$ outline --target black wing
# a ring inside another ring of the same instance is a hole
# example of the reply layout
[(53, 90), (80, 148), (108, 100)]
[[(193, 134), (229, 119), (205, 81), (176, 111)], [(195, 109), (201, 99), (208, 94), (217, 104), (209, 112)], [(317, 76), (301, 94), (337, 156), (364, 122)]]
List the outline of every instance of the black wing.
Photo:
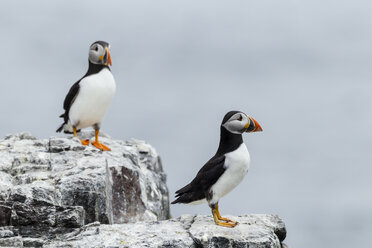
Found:
[(69, 115), (69, 111), (72, 105), (78, 94), (80, 87), (79, 82), (80, 84), (80, 79), (79, 81), (74, 84), (73, 84), (65, 98), (63, 108), (64, 106), (65, 113), (59, 116), (64, 119), (64, 123), (55, 131), (57, 132), (61, 132), (63, 128), (64, 125), (68, 123)]
[(199, 171), (193, 181), (184, 187), (177, 191), (176, 190), (176, 195), (177, 199), (171, 203), (173, 204), (178, 203), (188, 203), (206, 198), (206, 195), (210, 189), (225, 171), (224, 164), (225, 160), (225, 156), (223, 155), (221, 156), (215, 156), (208, 161)]

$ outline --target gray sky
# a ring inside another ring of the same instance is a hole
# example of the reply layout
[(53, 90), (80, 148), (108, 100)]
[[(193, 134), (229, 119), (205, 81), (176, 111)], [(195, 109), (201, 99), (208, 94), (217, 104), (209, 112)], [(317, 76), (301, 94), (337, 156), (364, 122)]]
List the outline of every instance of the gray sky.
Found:
[[(52, 136), (58, 126), (64, 98), (71, 85), (87, 71), (88, 45), (97, 40), (107, 40), (112, 46), (113, 73), (117, 83), (117, 93), (101, 129), (116, 139), (142, 138), (155, 146), (162, 157), (164, 168), (168, 175), (168, 184), (172, 199), (176, 190), (190, 181), (199, 169), (216, 151), (219, 138), (219, 125), (225, 113), (233, 109), (241, 110), (252, 116), (262, 125), (264, 132), (244, 136), (252, 158), (251, 168), (245, 180), (232, 192), (219, 202), (222, 214), (277, 213), (284, 219), (288, 230), (287, 244), (294, 247), (365, 247), (370, 245), (372, 214), (371, 145), (372, 67), (372, 2), (367, 0), (345, 1), (314, 0), (250, 1), (134, 1), (0, 1), (0, 41), (1, 47), (0, 72), (1, 78), (0, 105), (1, 118), (0, 134), (29, 131), (41, 138)], [(171, 209), (174, 217), (187, 213), (209, 213), (208, 205), (194, 206), (175, 205)]]

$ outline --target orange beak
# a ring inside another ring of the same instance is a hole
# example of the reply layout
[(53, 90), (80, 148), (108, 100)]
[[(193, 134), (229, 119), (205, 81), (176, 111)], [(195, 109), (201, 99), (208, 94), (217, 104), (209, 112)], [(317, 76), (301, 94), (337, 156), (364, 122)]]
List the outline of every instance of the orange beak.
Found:
[(263, 131), (262, 127), (260, 125), (256, 120), (251, 117), (251, 118), (253, 121), (255, 125), (255, 130), (254, 128), (253, 132)]
[(254, 127), (253, 131), (250, 127), (249, 129), (249, 123), (248, 125), (247, 123), (248, 127), (245, 128), (248, 128), (246, 132), (256, 132), (263, 131), (262, 127), (260, 125), (256, 120), (251, 117), (248, 117), (253, 121), (254, 125)]
[(106, 48), (107, 56), (108, 54), (107, 64), (111, 66), (112, 64), (110, 52), (108, 48)]

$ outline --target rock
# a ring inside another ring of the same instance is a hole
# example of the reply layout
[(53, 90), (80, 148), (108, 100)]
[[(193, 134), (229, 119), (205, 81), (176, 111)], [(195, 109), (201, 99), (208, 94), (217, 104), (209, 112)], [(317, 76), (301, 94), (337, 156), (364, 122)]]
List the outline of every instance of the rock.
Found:
[(6, 226), (10, 225), (11, 221), (11, 217), (12, 209), (11, 205), (9, 203), (1, 202), (0, 200), (0, 227), (2, 226)]
[[(153, 147), (143, 141), (133, 140), (125, 142), (112, 139), (102, 133), (101, 141), (111, 148), (112, 152), (103, 152), (91, 146), (82, 146), (78, 139), (72, 137), (60, 138), (39, 139), (27, 133), (8, 135), (0, 142), (0, 226), (14, 226), (14, 230), (24, 237), (30, 238), (25, 244), (31, 244), (35, 238), (53, 238), (57, 235), (96, 221), (107, 224), (163, 220), (168, 219), (170, 215), (169, 208), (169, 196), (166, 184), (166, 176), (163, 170), (159, 156)], [(78, 135), (85, 139), (94, 136), (94, 132), (83, 132)]]
[(45, 244), (44, 247), (127, 247), (135, 248), (146, 247), (210, 247), (237, 248), (241, 247), (258, 248), (282, 248), (281, 244), (282, 240), (276, 234), (280, 229), (281, 235), (285, 234), (285, 227), (282, 220), (277, 215), (247, 215), (236, 217), (230, 217), (239, 221), (239, 225), (234, 228), (228, 228), (216, 226), (213, 221), (212, 216), (199, 216), (185, 215), (176, 219), (152, 222), (140, 222), (133, 224), (125, 224), (103, 225), (84, 226), (77, 231), (64, 236), (60, 239), (51, 241)]
[(23, 244), (22, 237), (12, 237), (8, 238), (0, 238), (0, 247), (23, 247)]
[[(142, 141), (134, 140), (125, 142), (113, 140), (106, 135), (100, 140), (111, 148), (111, 152), (102, 152), (91, 146), (82, 146), (76, 138), (60, 138), (38, 139), (27, 133), (22, 134), (10, 135), (0, 141), (0, 247), (121, 247), (139, 248), (144, 247), (188, 247), (267, 248), (286, 247), (282, 242), (286, 236), (286, 229), (283, 221), (277, 215), (246, 215), (230, 218), (240, 222), (235, 228), (227, 228), (214, 225), (212, 216), (195, 215), (184, 215), (176, 219), (170, 219), (169, 200), (166, 178), (159, 156), (151, 146)], [(84, 139), (94, 136), (92, 132), (84, 132), (79, 135)]]
[(57, 226), (66, 227), (79, 227), (83, 225), (84, 225), (85, 215), (84, 207), (78, 206), (65, 207), (57, 206), (56, 210), (57, 210), (55, 221), (55, 225)]
[(0, 230), (0, 238), (4, 238), (13, 237), (14, 235), (14, 233), (10, 230)]
[(46, 242), (42, 239), (34, 238), (23, 238), (23, 246), (26, 247), (43, 247), (43, 244)]
[(286, 230), (283, 222), (277, 215), (246, 215), (237, 217), (229, 216), (225, 216), (239, 222), (239, 224), (234, 228), (222, 228), (214, 224), (213, 219), (209, 216), (196, 216), (192, 225), (189, 230), (190, 234), (193, 238), (195, 242), (203, 247), (232, 247), (236, 248), (245, 247), (281, 247), (281, 243), (284, 239), (286, 235)]

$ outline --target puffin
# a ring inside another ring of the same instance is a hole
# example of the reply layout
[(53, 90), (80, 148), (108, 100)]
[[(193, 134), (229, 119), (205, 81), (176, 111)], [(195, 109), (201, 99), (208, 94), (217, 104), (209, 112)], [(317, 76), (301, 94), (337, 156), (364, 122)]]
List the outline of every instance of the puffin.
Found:
[(110, 151), (110, 148), (99, 142), (99, 133), (101, 125), (110, 104), (116, 92), (116, 84), (110, 68), (112, 64), (110, 52), (110, 44), (104, 41), (96, 41), (90, 46), (88, 59), (89, 65), (88, 69), (85, 75), (72, 86), (65, 98), (63, 106), (65, 112), (59, 117), (63, 119), (63, 123), (55, 132), (61, 132), (62, 130), (66, 133), (73, 133), (75, 137), (79, 139), (82, 145), (89, 145), (90, 140), (80, 140), (77, 133), (84, 128), (93, 127), (95, 131), (95, 141), (92, 141), (92, 145), (103, 151)]
[(220, 127), (220, 139), (219, 146), (216, 153), (199, 171), (193, 180), (188, 184), (176, 192), (176, 198), (171, 204), (181, 203), (194, 205), (197, 204), (207, 203), (211, 209), (215, 224), (224, 227), (234, 227), (239, 223), (221, 216), (218, 205), (220, 199), (236, 187), (242, 180), (248, 171), (250, 163), (250, 155), (246, 146), (243, 142), (242, 134), (263, 131), (260, 125), (255, 119), (240, 111), (230, 111), (224, 117)]

